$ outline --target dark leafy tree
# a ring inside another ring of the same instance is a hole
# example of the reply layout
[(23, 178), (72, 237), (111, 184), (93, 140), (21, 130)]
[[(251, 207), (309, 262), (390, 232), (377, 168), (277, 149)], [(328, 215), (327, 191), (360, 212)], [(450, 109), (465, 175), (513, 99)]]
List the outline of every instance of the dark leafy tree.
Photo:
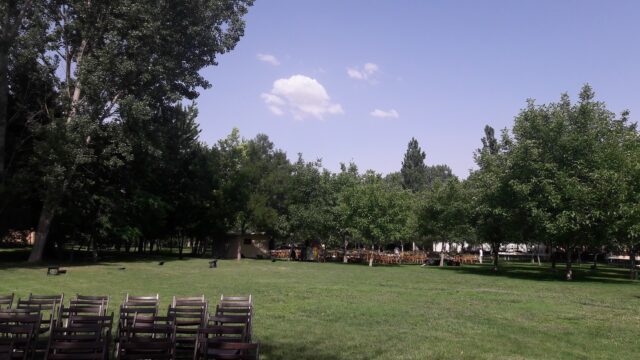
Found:
[(198, 88), (206, 88), (211, 85), (198, 73), (203, 67), (216, 64), (216, 55), (232, 50), (244, 32), (243, 18), (252, 0), (223, 0), (199, 2), (181, 1), (72, 1), (52, 2), (47, 12), (50, 35), (49, 49), (59, 56), (66, 71), (61, 81), (62, 110), (59, 118), (53, 119), (55, 125), (50, 129), (61, 141), (45, 141), (42, 150), (53, 156), (42, 171), (49, 174), (34, 246), (29, 261), (41, 261), (50, 228), (64, 195), (78, 178), (82, 179), (82, 169), (94, 160), (95, 144), (92, 140), (101, 125), (107, 122), (124, 122), (123, 111), (134, 113), (136, 117), (150, 116), (155, 108), (174, 103), (182, 98), (195, 99)]

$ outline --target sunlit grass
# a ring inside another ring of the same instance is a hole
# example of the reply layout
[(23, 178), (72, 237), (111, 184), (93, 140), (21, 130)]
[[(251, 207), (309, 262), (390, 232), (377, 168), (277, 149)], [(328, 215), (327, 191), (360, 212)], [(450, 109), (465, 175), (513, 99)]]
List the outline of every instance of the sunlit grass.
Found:
[(169, 304), (172, 295), (206, 295), (214, 304), (221, 294), (253, 294), (255, 303), (254, 332), (261, 345), (263, 359), (631, 359), (637, 359), (640, 352), (640, 283), (626, 280), (624, 270), (607, 267), (592, 273), (587, 266), (576, 271), (576, 281), (567, 283), (544, 267), (529, 265), (509, 265), (498, 276), (483, 266), (467, 266), (459, 268), (422, 268), (418, 266), (381, 266), (372, 268), (356, 265), (243, 260), (239, 262), (231, 260), (220, 261), (218, 269), (209, 269), (206, 258), (181, 260), (156, 258), (142, 261), (116, 262), (66, 267), (69, 273), (59, 276), (46, 276), (46, 267), (30, 267), (14, 263), (0, 264), (0, 293), (14, 293), (24, 298), (29, 292), (45, 294), (64, 292), (68, 298), (76, 293), (112, 295), (113, 310), (127, 292), (140, 295), (160, 293), (163, 309)]

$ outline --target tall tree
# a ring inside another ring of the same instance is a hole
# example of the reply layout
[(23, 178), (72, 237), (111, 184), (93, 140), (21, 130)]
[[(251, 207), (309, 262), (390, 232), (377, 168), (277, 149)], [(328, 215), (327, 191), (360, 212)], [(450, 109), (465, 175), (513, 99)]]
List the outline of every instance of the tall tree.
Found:
[(97, 125), (110, 121), (123, 121), (121, 114), (125, 109), (143, 117), (159, 105), (174, 103), (182, 98), (195, 99), (198, 88), (206, 88), (211, 85), (198, 73), (203, 67), (216, 64), (216, 55), (230, 51), (243, 35), (244, 25), (243, 18), (253, 0), (170, 1), (136, 1), (128, 0), (106, 1), (89, 1), (69, 0), (52, 2), (48, 12), (51, 35), (50, 47), (62, 60), (65, 69), (60, 90), (65, 97), (61, 120), (57, 122), (56, 131), (66, 137), (64, 142), (51, 143), (47, 151), (64, 154), (56, 157), (64, 161), (50, 163), (49, 167), (57, 171), (49, 179), (38, 224), (35, 243), (29, 261), (41, 261), (51, 224), (60, 204), (60, 195), (65, 194), (78, 171), (82, 171), (82, 165), (92, 161), (93, 144), (92, 137)]
[(425, 162), (426, 154), (420, 147), (416, 139), (412, 138), (408, 144), (408, 147), (403, 159), (401, 170), (402, 182), (405, 189), (409, 189), (415, 192), (422, 190), (426, 187), (427, 177), (427, 169)]
[(507, 240), (513, 237), (514, 226), (513, 221), (514, 195), (509, 181), (508, 162), (507, 158), (510, 145), (510, 141), (505, 129), (501, 141), (496, 139), (494, 129), (487, 125), (484, 130), (485, 135), (482, 139), (483, 148), (477, 150), (474, 156), (479, 169), (471, 173), (468, 181), (472, 192), (473, 206), (473, 216), (479, 241), (491, 244), (494, 271), (498, 271), (498, 263), (500, 246)]
[(627, 124), (625, 119), (619, 119), (606, 108), (605, 104), (594, 100), (594, 91), (586, 84), (579, 93), (579, 102), (572, 104), (567, 94), (562, 95), (559, 102), (545, 105), (535, 105), (533, 101), (516, 117), (513, 133), (515, 143), (512, 150), (511, 163), (511, 183), (527, 205), (527, 211), (534, 215), (541, 225), (538, 229), (565, 253), (566, 261), (566, 277), (569, 281), (573, 278), (572, 265), (575, 251), (583, 246), (602, 244), (612, 237), (615, 221), (612, 215), (620, 211), (622, 189), (627, 183), (622, 160), (633, 153), (623, 146)]

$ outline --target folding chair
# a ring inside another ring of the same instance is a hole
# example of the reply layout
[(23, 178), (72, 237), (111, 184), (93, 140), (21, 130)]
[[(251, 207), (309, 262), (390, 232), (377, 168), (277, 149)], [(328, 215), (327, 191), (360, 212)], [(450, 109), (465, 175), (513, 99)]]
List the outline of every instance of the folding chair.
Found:
[(35, 347), (38, 334), (38, 329), (40, 328), (41, 314), (31, 315), (27, 315), (17, 312), (12, 313), (0, 313), (0, 345), (12, 352), (12, 358), (17, 359), (30, 359), (33, 355), (35, 351)]
[(10, 309), (12, 306), (14, 298), (14, 293), (13, 293), (9, 295), (0, 295), (0, 309)]
[(168, 316), (174, 319), (176, 330), (176, 358), (185, 359), (192, 359), (195, 348), (198, 331), (198, 329), (206, 324), (208, 313), (208, 303), (204, 300), (204, 296), (199, 297), (181, 298), (174, 297), (171, 305), (168, 310)]
[(94, 324), (89, 325), (85, 324), (81, 326), (77, 325), (73, 327), (55, 327), (51, 329), (50, 338), (47, 348), (45, 360), (68, 360), (75, 359), (102, 360), (106, 359), (108, 352), (108, 344), (102, 333), (103, 329), (100, 325)]
[(135, 359), (175, 359), (175, 325), (170, 317), (163, 317), (155, 316), (151, 317), (134, 315), (133, 321), (123, 329), (123, 335), (118, 339), (117, 358), (122, 360)]

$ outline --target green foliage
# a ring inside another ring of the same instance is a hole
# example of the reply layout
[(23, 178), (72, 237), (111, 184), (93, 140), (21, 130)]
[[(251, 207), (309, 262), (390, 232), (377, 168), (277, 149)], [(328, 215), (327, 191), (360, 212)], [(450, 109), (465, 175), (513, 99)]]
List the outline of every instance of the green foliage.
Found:
[(446, 242), (469, 243), (472, 237), (472, 224), (470, 220), (471, 214), (471, 202), (468, 201), (470, 195), (466, 183), (460, 182), (456, 177), (444, 183), (437, 183), (432, 191), (427, 194), (425, 199), (419, 209), (418, 226), (422, 234), (436, 241)]
[(415, 192), (423, 189), (426, 187), (427, 173), (427, 169), (425, 163), (426, 154), (420, 147), (416, 139), (412, 138), (408, 144), (408, 147), (403, 160), (401, 169), (402, 181), (404, 187)]

